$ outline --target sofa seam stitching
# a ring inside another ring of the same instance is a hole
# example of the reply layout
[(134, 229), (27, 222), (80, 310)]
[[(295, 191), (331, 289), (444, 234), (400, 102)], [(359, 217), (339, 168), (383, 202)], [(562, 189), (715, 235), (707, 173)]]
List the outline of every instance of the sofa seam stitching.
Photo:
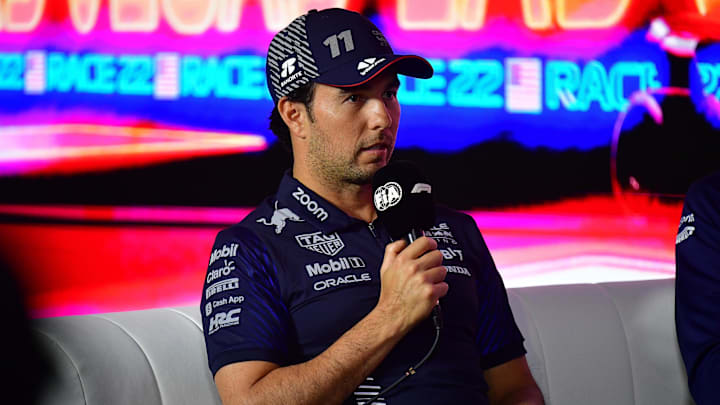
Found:
[(88, 404), (84, 381), (78, 367), (76, 363), (72, 357), (64, 347), (56, 339), (46, 332), (36, 329), (34, 329), (36, 333), (43, 335), (59, 348), (62, 353), (66, 356), (72, 365), (76, 373), (78, 379), (80, 383), (80, 387), (84, 403)]
[(630, 371), (632, 379), (633, 401), (638, 404), (637, 391), (635, 387), (637, 382), (636, 380), (637, 378), (635, 371), (635, 365), (632, 357), (630, 351), (630, 342), (627, 331), (626, 325), (621, 312), (613, 296), (609, 292), (604, 284), (595, 284), (602, 293), (607, 297), (608, 297), (614, 308), (615, 309), (623, 331), (623, 335), (625, 339), (627, 356), (630, 367)]
[[(537, 334), (538, 338), (538, 344), (540, 348), (542, 355), (542, 361), (546, 379), (547, 381), (547, 391), (549, 402), (551, 403), (550, 399), (552, 398), (551, 391), (551, 386), (550, 381), (551, 377), (549, 371), (548, 372), (547, 358), (546, 354), (542, 340), (540, 330), (537, 325), (533, 316), (529, 316), (530, 322), (535, 330)], [(523, 296), (515, 291), (509, 290), (513, 295), (515, 295), (523, 307), (523, 311), (527, 314), (529, 314), (528, 310), (529, 306)]]
[(91, 316), (108, 321), (116, 326), (132, 340), (135, 345), (139, 348), (149, 367), (155, 383), (160, 400), (160, 404), (164, 403), (163, 398), (162, 392), (154, 369), (151, 363), (147, 354), (136, 338), (122, 325), (116, 321), (101, 315), (100, 313), (96, 315), (91, 315)]
[(202, 332), (204, 332), (200, 323), (195, 321), (192, 317), (179, 310), (175, 308), (165, 308), (163, 309), (172, 312), (174, 312), (189, 320), (194, 325)]

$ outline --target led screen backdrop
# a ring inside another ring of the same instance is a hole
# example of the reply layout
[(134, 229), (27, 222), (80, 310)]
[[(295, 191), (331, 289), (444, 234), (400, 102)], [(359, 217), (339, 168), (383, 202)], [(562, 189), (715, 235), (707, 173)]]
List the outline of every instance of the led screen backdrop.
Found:
[[(74, 172), (142, 164), (196, 156), (264, 150), (275, 140), (267, 129), (267, 116), (272, 106), (265, 86), (264, 55), (271, 35), (297, 15), (310, 8), (345, 7), (365, 13), (382, 29), (397, 52), (416, 53), (430, 58), (437, 74), (430, 80), (403, 79), (399, 97), (404, 107), (398, 146), (454, 152), (503, 135), (527, 147), (586, 150), (608, 146), (615, 121), (634, 91), (666, 86), (668, 70), (665, 52), (646, 38), (649, 21), (654, 16), (693, 15), (710, 20), (717, 10), (715, 0), (528, 0), (506, 1), (478, 0), (396, 1), (344, 0), (70, 0), (66, 1), (2, 0), (0, 10), (0, 174), (13, 175), (41, 172)], [(708, 51), (699, 57), (705, 92), (719, 93), (720, 59)]]

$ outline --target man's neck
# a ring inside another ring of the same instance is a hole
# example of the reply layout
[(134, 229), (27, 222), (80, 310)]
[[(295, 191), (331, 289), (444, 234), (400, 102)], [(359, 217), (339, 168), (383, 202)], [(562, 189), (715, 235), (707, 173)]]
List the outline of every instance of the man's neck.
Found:
[(333, 183), (331, 184), (316, 177), (305, 175), (301, 172), (293, 173), (293, 176), (305, 186), (326, 200), (351, 217), (359, 219), (369, 223), (373, 221), (376, 217), (376, 212), (372, 202), (372, 186), (369, 184), (360, 185), (349, 183)]

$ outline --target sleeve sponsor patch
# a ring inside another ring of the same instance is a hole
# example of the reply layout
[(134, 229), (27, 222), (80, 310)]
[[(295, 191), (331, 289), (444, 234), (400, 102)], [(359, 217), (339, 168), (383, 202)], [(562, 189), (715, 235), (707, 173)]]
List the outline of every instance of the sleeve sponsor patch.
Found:
[[(692, 236), (696, 228), (695, 228), (694, 224), (695, 222), (694, 213), (690, 213), (681, 217), (680, 225), (680, 229), (676, 237), (676, 245), (677, 245), (688, 239), (691, 235)], [(694, 225), (688, 225), (692, 223)]]
[(686, 240), (691, 236), (692, 236), (695, 230), (695, 226), (687, 226), (681, 230), (678, 234), (676, 238), (676, 245), (677, 245)]

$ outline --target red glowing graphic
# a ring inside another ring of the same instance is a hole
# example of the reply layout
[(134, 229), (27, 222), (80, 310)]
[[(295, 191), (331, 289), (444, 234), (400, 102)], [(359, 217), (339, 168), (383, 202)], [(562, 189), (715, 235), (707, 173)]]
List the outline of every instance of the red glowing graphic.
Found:
[(0, 175), (35, 173), (62, 172), (67, 173), (135, 166), (203, 155), (214, 155), (262, 150), (266, 148), (265, 138), (256, 135), (131, 127), (88, 124), (54, 124), (47, 125), (5, 126), (0, 128)]
[[(251, 210), (228, 208), (197, 208), (58, 206), (0, 206), (0, 214), (22, 219), (25, 223), (3, 224), (0, 233), (18, 265), (35, 316), (53, 316), (197, 304), (213, 240), (219, 230), (242, 219)], [(595, 197), (512, 211), (497, 212), (479, 211), (471, 212), (484, 236), (507, 286), (514, 287), (531, 285), (669, 278), (674, 276), (674, 238), (681, 206), (648, 204), (643, 215), (626, 215), (612, 198)]]

